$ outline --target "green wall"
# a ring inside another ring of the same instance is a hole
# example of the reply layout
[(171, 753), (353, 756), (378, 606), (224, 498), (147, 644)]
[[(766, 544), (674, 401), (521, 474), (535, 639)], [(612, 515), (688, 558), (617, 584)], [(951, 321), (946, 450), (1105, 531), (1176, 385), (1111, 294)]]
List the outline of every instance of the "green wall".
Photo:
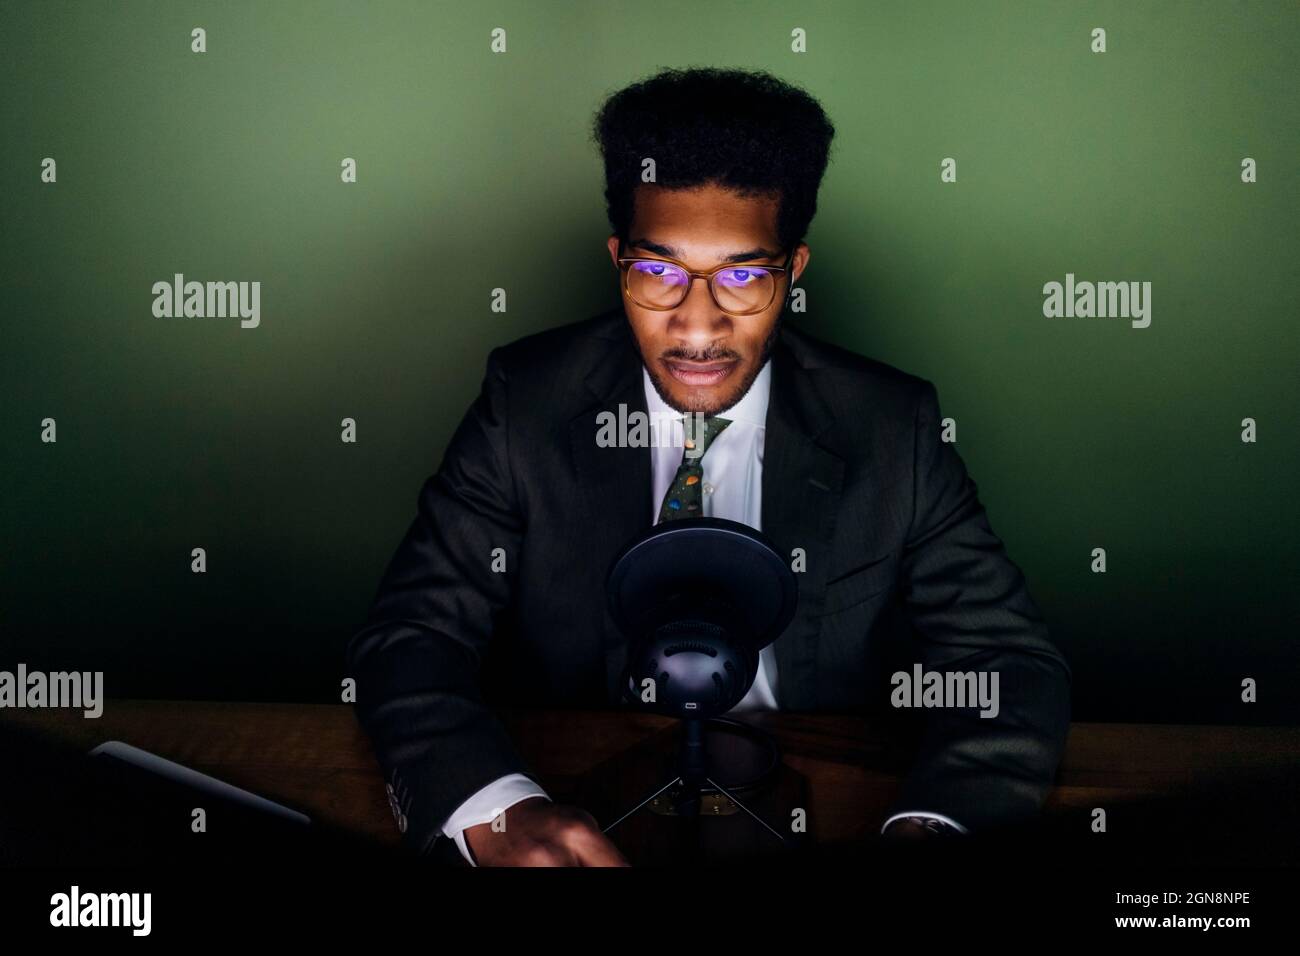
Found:
[[(108, 694), (331, 699), (342, 671), (341, 655), (456, 423), (477, 389), (488, 349), (529, 332), (588, 316), (617, 302), (606, 252), (600, 162), (587, 130), (603, 95), (664, 65), (766, 68), (818, 95), (839, 131), (810, 242), (805, 329), (934, 381), (992, 519), (1075, 666), (1076, 717), (1237, 721), (1295, 720), (1296, 651), (1298, 204), (1300, 8), (1293, 3), (658, 3), (2, 2), (0, 25), (0, 666), (105, 668)], [(1152, 325), (1137, 330), (1121, 319), (1045, 319), (1041, 287), (1066, 277), (1152, 282)], [(261, 281), (261, 321), (154, 318), (152, 284), (180, 272), (193, 279)], [(1241, 677), (1260, 680), (1259, 704), (1238, 702)], [(188, 570), (193, 546), (208, 549), (208, 574)], [(508, 289), (508, 314), (489, 311), (490, 289)], [(357, 419), (359, 442), (339, 442), (341, 418)], [(1108, 573), (1089, 572), (1092, 548), (1107, 548)], [(340, 183), (341, 158), (357, 159), (358, 183)], [(491, 28), (507, 29), (507, 53), (489, 52)], [(958, 182), (940, 183), (942, 158), (958, 160)], [(1092, 28), (1106, 28), (1108, 52), (1090, 53)], [(207, 29), (207, 53), (190, 52), (192, 28)], [(1240, 442), (1242, 418), (1258, 421), (1258, 442)], [(1244, 156), (1258, 162), (1258, 183), (1240, 182)], [(807, 30), (807, 53), (790, 52), (791, 29)], [(57, 184), (40, 182), (43, 158), (57, 160)], [(45, 417), (57, 419), (57, 444), (39, 441)]]

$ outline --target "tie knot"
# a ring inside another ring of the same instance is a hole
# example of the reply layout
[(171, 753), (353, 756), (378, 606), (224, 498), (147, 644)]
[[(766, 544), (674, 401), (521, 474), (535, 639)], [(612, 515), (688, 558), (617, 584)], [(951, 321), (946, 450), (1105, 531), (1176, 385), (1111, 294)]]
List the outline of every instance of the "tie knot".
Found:
[(714, 416), (687, 415), (683, 417), (685, 460), (699, 460), (707, 451), (713, 440), (731, 423), (730, 419)]

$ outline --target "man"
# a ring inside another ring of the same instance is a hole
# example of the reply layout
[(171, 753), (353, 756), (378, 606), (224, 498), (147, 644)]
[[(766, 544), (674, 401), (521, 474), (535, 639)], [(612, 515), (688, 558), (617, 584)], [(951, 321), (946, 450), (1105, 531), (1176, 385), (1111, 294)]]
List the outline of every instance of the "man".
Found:
[[(623, 857), (583, 810), (553, 804), (528, 770), (480, 693), (485, 673), (515, 705), (610, 706), (618, 701), (626, 651), (603, 600), (604, 576), (618, 550), (656, 521), (697, 514), (738, 520), (760, 529), (784, 555), (802, 554), (797, 617), (763, 653), (758, 678), (738, 709), (854, 709), (881, 700), (884, 662), (908, 642), (927, 670), (997, 673), (1003, 698), (994, 718), (969, 708), (930, 711), (915, 765), (883, 830), (890, 836), (978, 830), (1019, 820), (1039, 810), (1055, 773), (1068, 725), (1069, 672), (1017, 570), (992, 531), (960, 458), (942, 438), (936, 390), (929, 382), (815, 340), (780, 322), (791, 288), (809, 263), (807, 233), (834, 129), (812, 97), (766, 74), (690, 69), (665, 72), (611, 96), (597, 118), (612, 233), (606, 244), (623, 292), (621, 310), (532, 336), (490, 353), (484, 385), (419, 498), (418, 514), (387, 570), (365, 626), (348, 645), (348, 663), (358, 682), (358, 716), (375, 743), (400, 829), (420, 854), (447, 837), (476, 865), (620, 865)], [(607, 447), (600, 424), (623, 412), (703, 415), (702, 448), (663, 441)], [(504, 810), (505, 829), (490, 824)]]

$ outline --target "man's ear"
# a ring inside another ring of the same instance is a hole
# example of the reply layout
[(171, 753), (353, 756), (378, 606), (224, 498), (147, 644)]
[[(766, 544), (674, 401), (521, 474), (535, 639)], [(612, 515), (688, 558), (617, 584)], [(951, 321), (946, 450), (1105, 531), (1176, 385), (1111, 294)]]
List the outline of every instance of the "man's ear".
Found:
[(611, 259), (617, 269), (617, 261), (619, 253), (620, 241), (618, 235), (610, 235), (607, 240), (607, 245)]
[(791, 284), (798, 280), (805, 268), (811, 255), (810, 249), (806, 243), (801, 242), (796, 248), (791, 266), (792, 271)]

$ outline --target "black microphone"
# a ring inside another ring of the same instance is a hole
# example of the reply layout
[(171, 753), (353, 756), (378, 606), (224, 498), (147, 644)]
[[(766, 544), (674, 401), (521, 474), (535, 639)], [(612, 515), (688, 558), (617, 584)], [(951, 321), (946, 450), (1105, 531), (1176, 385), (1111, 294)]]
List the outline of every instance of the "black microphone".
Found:
[(756, 679), (761, 650), (782, 634), (795, 614), (798, 588), (794, 574), (763, 534), (745, 524), (718, 518), (689, 518), (660, 523), (627, 546), (615, 560), (608, 575), (606, 591), (612, 617), (628, 640), (629, 648), (622, 684), (627, 700), (643, 709), (680, 718), (708, 718), (725, 713), (742, 700)]

